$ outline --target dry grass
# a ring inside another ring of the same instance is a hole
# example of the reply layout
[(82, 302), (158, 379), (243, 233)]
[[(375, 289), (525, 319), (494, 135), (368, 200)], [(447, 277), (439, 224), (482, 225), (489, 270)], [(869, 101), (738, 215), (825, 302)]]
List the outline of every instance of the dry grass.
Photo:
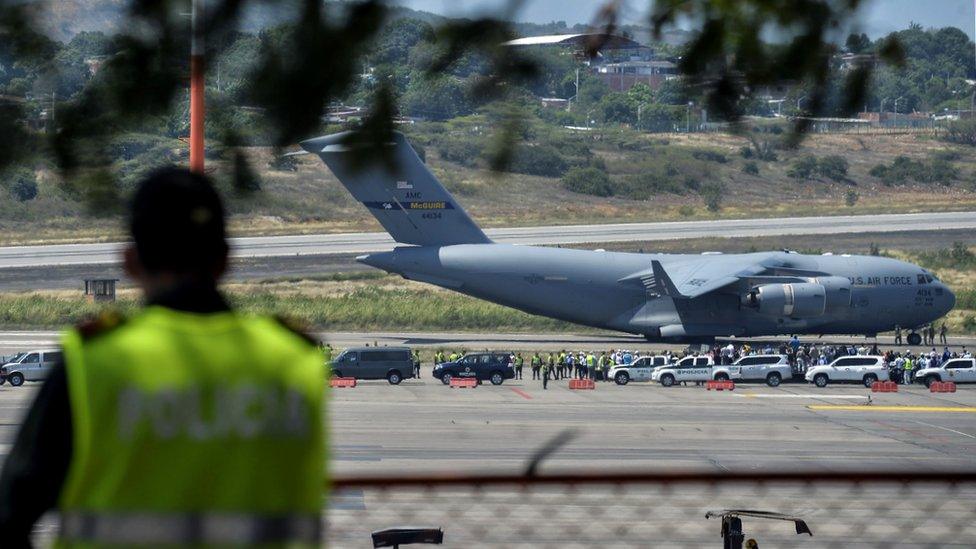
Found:
[[(729, 161), (724, 164), (708, 162), (708, 169), (728, 188), (723, 209), (718, 214), (707, 212), (699, 196), (666, 194), (648, 196), (649, 200), (603, 199), (575, 194), (561, 188), (558, 179), (511, 174), (496, 174), (485, 170), (467, 168), (440, 160), (433, 146), (427, 149), (429, 166), (480, 224), (486, 227), (698, 219), (975, 210), (976, 194), (963, 189), (961, 183), (948, 187), (908, 185), (888, 188), (867, 173), (875, 164), (891, 162), (898, 154), (922, 159), (934, 152), (952, 150), (960, 155), (955, 163), (965, 180), (971, 180), (976, 169), (976, 149), (947, 145), (925, 136), (897, 135), (866, 136), (850, 135), (810, 135), (797, 151), (778, 151), (780, 161), (760, 164), (759, 176), (743, 174), (738, 149), (748, 143), (744, 138), (722, 134), (644, 136), (651, 143), (666, 139), (675, 154), (685, 146), (723, 151)], [(237, 235), (303, 234), (382, 230), (376, 222), (346, 191), (316, 157), (299, 156), (297, 172), (270, 171), (271, 149), (254, 147), (248, 151), (256, 168), (262, 171), (263, 191), (253, 198), (236, 198), (226, 185), (232, 232)], [(109, 241), (124, 238), (123, 225), (119, 218), (92, 218), (85, 215), (81, 206), (60, 194), (53, 176), (47, 174), (41, 181), (39, 198), (24, 204), (5, 203), (0, 208), (0, 245)], [(785, 175), (793, 158), (803, 155), (841, 154), (850, 162), (850, 181), (845, 183), (822, 181), (795, 182)], [(640, 162), (656, 162), (655, 153), (613, 150), (596, 142), (596, 153), (605, 159), (612, 174)], [(854, 207), (845, 206), (843, 197), (848, 188), (855, 188), (861, 197)], [(227, 164), (216, 162), (210, 164), (218, 176), (227, 172)]]

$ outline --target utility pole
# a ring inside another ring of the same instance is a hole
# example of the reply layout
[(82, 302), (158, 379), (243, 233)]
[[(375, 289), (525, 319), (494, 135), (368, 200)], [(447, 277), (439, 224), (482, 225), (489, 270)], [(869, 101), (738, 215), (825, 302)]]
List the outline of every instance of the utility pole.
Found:
[(204, 159), (205, 153), (204, 135), (205, 129), (205, 46), (204, 42), (205, 32), (205, 0), (192, 0), (191, 28), (190, 93), (190, 170), (200, 174), (204, 173), (205, 163)]

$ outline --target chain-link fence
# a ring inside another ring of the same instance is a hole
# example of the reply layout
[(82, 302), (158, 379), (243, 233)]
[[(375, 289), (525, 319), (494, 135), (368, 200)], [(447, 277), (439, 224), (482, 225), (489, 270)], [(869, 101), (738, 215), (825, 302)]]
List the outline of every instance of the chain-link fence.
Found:
[(397, 526), (442, 527), (446, 547), (723, 547), (722, 517), (705, 519), (707, 511), (752, 510), (782, 513), (804, 520), (814, 535), (798, 534), (794, 522), (753, 517), (741, 513), (743, 539), (756, 539), (761, 547), (976, 547), (976, 474), (909, 474), (603, 475), (571, 475), (536, 477), (505, 476), (456, 478), (352, 479), (338, 481), (330, 498), (327, 539), (329, 547), (370, 547), (370, 532)]

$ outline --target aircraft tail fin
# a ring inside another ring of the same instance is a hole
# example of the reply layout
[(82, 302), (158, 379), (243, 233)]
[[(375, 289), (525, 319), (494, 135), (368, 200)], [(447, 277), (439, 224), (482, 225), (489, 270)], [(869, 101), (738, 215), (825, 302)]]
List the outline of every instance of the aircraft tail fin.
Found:
[(398, 243), (426, 246), (440, 246), (458, 244), (491, 243), (489, 239), (427, 168), (401, 133), (393, 132), (389, 159), (377, 159), (372, 162), (354, 164), (355, 146), (352, 132), (343, 132), (301, 142), (303, 149), (318, 155), (355, 198), (362, 203)]

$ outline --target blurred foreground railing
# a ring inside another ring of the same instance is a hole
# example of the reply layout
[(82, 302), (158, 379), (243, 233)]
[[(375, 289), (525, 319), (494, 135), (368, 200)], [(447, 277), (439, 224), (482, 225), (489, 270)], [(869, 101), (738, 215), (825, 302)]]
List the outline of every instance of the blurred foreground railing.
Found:
[(706, 511), (745, 509), (785, 513), (805, 519), (814, 536), (797, 535), (792, 523), (743, 517), (744, 539), (755, 538), (761, 547), (976, 547), (976, 473), (780, 473), (570, 474), (537, 476), (491, 475), (337, 479), (333, 484), (328, 513), (327, 542), (329, 547), (371, 547), (370, 531), (396, 526), (436, 526), (444, 529), (444, 547), (723, 547), (720, 519), (705, 519)]

